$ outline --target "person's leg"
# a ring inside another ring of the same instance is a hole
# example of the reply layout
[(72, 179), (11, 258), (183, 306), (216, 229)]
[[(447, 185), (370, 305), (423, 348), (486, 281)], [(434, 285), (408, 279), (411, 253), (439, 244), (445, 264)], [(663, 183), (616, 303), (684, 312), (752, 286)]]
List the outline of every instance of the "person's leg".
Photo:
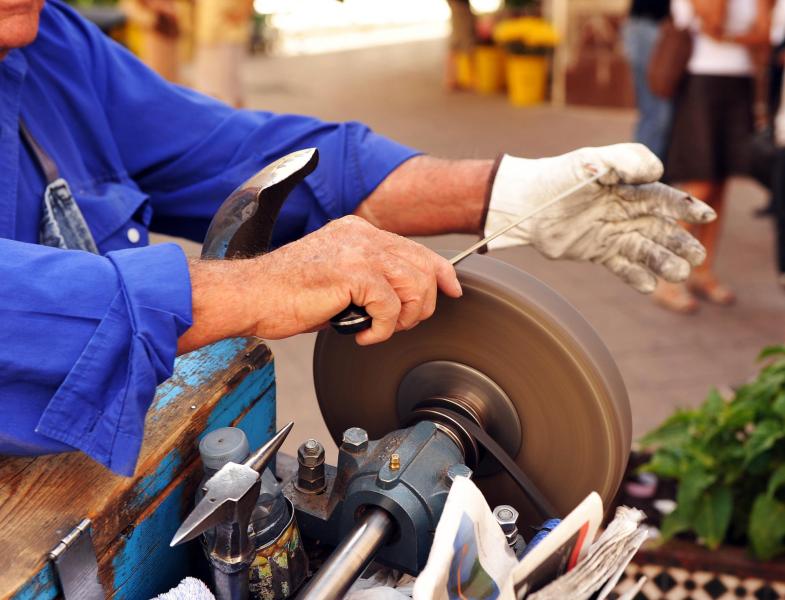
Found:
[(785, 148), (779, 148), (777, 155), (773, 177), (773, 181), (772, 200), (775, 218), (775, 238), (777, 258), (778, 280), (785, 288)]
[(471, 53), (474, 46), (475, 28), (475, 19), (468, 0), (447, 0), (451, 13), (451, 33), (449, 39), (448, 53), (445, 62), (445, 73), (444, 77), (445, 87), (449, 90), (461, 90), (465, 83), (461, 81), (459, 70), (459, 62), (467, 53)]
[(664, 160), (672, 113), (671, 101), (658, 97), (651, 92), (648, 83), (648, 69), (659, 31), (658, 24), (652, 20), (631, 18), (626, 22), (623, 31), (625, 51), (632, 73), (639, 118), (636, 126), (635, 141), (646, 145), (659, 157)]
[(735, 293), (727, 286), (719, 281), (714, 271), (719, 239), (724, 222), (725, 194), (725, 182), (691, 182), (679, 187), (707, 202), (717, 213), (717, 219), (710, 223), (694, 227), (691, 232), (706, 248), (707, 256), (705, 262), (698, 267), (694, 268), (688, 283), (688, 288), (695, 294), (713, 303), (726, 306), (734, 303), (736, 299)]

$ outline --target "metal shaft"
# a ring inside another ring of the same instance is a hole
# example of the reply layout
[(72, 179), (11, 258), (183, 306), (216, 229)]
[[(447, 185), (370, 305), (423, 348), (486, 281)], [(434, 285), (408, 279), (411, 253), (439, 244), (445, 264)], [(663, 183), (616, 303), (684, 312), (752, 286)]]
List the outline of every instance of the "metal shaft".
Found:
[(307, 585), (299, 596), (300, 600), (333, 600), (342, 598), (347, 591), (373, 558), (377, 551), (393, 532), (394, 523), (387, 511), (377, 508), (367, 510), (359, 521)]

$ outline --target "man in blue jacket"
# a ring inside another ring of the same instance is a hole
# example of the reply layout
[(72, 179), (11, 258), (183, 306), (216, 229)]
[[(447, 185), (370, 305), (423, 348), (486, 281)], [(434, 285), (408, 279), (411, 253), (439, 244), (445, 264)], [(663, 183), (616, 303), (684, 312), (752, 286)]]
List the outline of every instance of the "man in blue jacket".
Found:
[[(498, 240), (498, 246), (530, 244), (548, 256), (600, 262), (640, 291), (652, 291), (657, 276), (680, 281), (703, 257), (703, 249), (675, 223), (677, 218), (701, 223), (714, 218), (710, 208), (657, 182), (663, 167), (645, 148), (633, 144), (583, 150), (537, 161), (505, 156), (498, 161), (449, 161), (426, 156), (375, 134), (359, 123), (332, 124), (305, 117), (236, 110), (164, 81), (58, 0), (0, 0), (0, 413), (0, 454), (36, 454), (80, 450), (120, 474), (132, 474), (142, 440), (144, 417), (158, 383), (170, 376), (175, 355), (227, 337), (247, 334), (276, 339), (316, 328), (351, 302), (368, 308), (374, 327), (356, 336), (360, 344), (376, 343), (431, 316), (438, 289), (454, 298), (462, 293), (453, 269), (444, 259), (399, 235), (490, 231), (602, 169), (610, 169), (601, 180)], [(202, 241), (212, 215), (231, 190), (267, 163), (295, 149), (318, 146), (322, 164), (287, 200), (276, 233), (277, 250), (257, 259), (207, 262), (187, 259), (176, 244), (147, 245), (149, 229)], [(79, 207), (66, 213), (57, 207)]]

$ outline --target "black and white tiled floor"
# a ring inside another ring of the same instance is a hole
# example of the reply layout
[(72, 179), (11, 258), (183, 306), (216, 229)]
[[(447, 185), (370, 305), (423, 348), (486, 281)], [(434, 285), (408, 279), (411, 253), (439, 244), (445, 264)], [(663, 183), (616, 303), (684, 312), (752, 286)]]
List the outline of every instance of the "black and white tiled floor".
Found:
[(623, 579), (615, 590), (620, 594), (632, 587), (641, 576), (647, 576), (647, 581), (640, 593), (636, 596), (634, 600), (776, 600), (785, 599), (785, 582), (774, 582), (753, 578), (742, 579), (731, 575), (698, 571), (692, 572), (676, 567), (665, 567), (658, 565), (642, 565), (630, 564)]

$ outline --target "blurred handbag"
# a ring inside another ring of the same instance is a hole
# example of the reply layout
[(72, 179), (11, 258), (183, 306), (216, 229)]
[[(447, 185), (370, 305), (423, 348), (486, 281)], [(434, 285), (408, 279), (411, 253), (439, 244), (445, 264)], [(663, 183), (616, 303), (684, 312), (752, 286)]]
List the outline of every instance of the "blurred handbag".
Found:
[(688, 63), (692, 54), (693, 46), (692, 33), (687, 29), (679, 29), (672, 19), (665, 19), (660, 27), (659, 35), (648, 66), (647, 79), (651, 92), (660, 97), (670, 100), (675, 94), (686, 73)]

